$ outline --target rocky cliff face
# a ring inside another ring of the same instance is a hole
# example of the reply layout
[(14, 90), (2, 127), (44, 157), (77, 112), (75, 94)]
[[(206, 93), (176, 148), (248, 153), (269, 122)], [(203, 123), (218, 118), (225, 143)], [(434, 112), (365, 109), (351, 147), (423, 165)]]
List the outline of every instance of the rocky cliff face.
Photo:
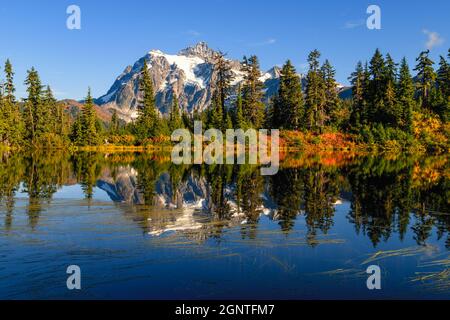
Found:
[[(145, 60), (147, 62), (153, 81), (157, 105), (161, 114), (167, 114), (171, 106), (174, 93), (178, 96), (181, 108), (190, 113), (208, 108), (211, 103), (212, 93), (210, 87), (216, 76), (214, 70), (212, 60), (214, 51), (208, 47), (206, 43), (201, 42), (194, 46), (182, 50), (176, 55), (166, 54), (158, 50), (153, 50), (140, 59), (132, 66), (128, 66), (116, 80), (106, 95), (98, 98), (96, 102), (105, 109), (116, 109), (120, 117), (128, 122), (137, 117), (137, 105), (139, 98), (139, 75)], [(271, 96), (278, 90), (279, 68), (275, 67), (262, 75), (261, 79), (266, 85), (267, 98)], [(237, 87), (243, 80), (243, 76), (240, 70), (240, 62), (236, 60), (230, 60), (235, 77), (233, 85)]]

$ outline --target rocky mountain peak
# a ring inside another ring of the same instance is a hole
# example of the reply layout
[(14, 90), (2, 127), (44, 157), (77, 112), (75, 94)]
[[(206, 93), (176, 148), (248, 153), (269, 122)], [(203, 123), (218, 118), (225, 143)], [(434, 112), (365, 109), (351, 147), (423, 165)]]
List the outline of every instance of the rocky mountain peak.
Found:
[[(116, 110), (120, 118), (126, 121), (131, 121), (137, 117), (137, 106), (140, 95), (139, 85), (141, 69), (146, 60), (155, 90), (155, 98), (160, 114), (167, 115), (172, 105), (174, 94), (178, 99), (180, 108), (184, 111), (191, 113), (207, 109), (211, 104), (212, 91), (210, 87), (216, 76), (213, 63), (213, 58), (216, 52), (209, 47), (205, 42), (200, 42), (195, 45), (182, 50), (177, 54), (168, 54), (158, 50), (152, 50), (135, 62), (132, 67), (128, 66), (116, 80), (106, 94), (95, 100), (104, 110)], [(267, 99), (277, 91), (279, 80), (279, 69), (274, 68), (261, 75), (261, 81), (265, 83)], [(232, 71), (236, 77), (232, 84), (236, 88), (243, 81), (243, 77), (239, 60), (230, 60)]]
[(201, 58), (206, 60), (210, 60), (214, 55), (215, 51), (210, 48), (209, 47), (206, 42), (200, 42), (195, 45), (182, 50), (179, 53), (179, 55), (188, 56), (192, 56)]
[(267, 71), (267, 73), (271, 75), (272, 78), (277, 78), (281, 77), (281, 68), (277, 66), (274, 66), (274, 67)]

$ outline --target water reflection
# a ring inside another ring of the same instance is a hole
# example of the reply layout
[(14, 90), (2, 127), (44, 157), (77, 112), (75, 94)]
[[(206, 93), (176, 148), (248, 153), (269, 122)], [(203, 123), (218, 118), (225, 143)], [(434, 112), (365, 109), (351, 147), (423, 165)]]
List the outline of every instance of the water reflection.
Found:
[(44, 206), (50, 204), (55, 193), (65, 186), (79, 184), (88, 205), (93, 202), (93, 195), (96, 188), (103, 190), (124, 214), (138, 223), (150, 236), (158, 236), (171, 232), (185, 232), (198, 240), (219, 239), (227, 228), (240, 225), (241, 238), (256, 239), (258, 231), (257, 225), (263, 215), (278, 223), (281, 231), (287, 235), (293, 230), (299, 216), (303, 216), (306, 223), (305, 239), (310, 246), (318, 245), (318, 236), (326, 235), (333, 226), (336, 206), (346, 200), (351, 203), (347, 218), (354, 227), (356, 234), (362, 234), (370, 239), (374, 247), (394, 237), (403, 240), (408, 229), (412, 230), (416, 244), (423, 246), (432, 234), (432, 229), (436, 228), (439, 240), (445, 243), (446, 249), (450, 248), (449, 170), (446, 158), (427, 158), (423, 159), (405, 158), (391, 159), (371, 157), (343, 159), (336, 155), (309, 157), (285, 158), (279, 173), (271, 177), (261, 177), (258, 167), (249, 165), (239, 166), (178, 166), (171, 163), (168, 155), (146, 154), (116, 154), (82, 153), (68, 154), (56, 152), (52, 154), (2, 154), (0, 164), (0, 184), (1, 210), (4, 214), (4, 229), (9, 230), (13, 227), (15, 202), (18, 196), (27, 195), (26, 211), (30, 229), (36, 229)]

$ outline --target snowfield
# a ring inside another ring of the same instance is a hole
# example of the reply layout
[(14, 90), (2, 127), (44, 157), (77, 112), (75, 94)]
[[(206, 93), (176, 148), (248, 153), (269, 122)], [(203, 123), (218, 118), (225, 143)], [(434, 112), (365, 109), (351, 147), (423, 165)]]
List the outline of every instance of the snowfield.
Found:
[[(176, 65), (177, 68), (181, 69), (184, 73), (186, 77), (186, 82), (197, 85), (202, 89), (206, 88), (205, 84), (203, 79), (195, 75), (195, 71), (199, 65), (206, 63), (204, 60), (198, 57), (189, 57), (181, 55), (173, 55), (165, 54), (159, 50), (154, 50), (149, 53), (151, 57), (164, 57), (168, 62), (172, 66)], [(151, 68), (151, 66), (148, 67)]]

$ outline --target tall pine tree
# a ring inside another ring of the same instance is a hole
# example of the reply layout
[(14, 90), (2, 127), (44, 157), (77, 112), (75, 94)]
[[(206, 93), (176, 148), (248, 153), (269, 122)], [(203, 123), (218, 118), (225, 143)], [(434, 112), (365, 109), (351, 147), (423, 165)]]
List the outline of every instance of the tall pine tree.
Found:
[(401, 109), (401, 114), (400, 119), (396, 119), (399, 121), (399, 126), (408, 133), (412, 133), (412, 113), (415, 106), (414, 96), (415, 92), (413, 80), (407, 63), (406, 58), (403, 58), (400, 65), (399, 76), (397, 91), (397, 97), (398, 103)]
[(352, 130), (356, 132), (366, 123), (366, 118), (364, 113), (366, 108), (366, 99), (365, 76), (364, 69), (361, 61), (359, 61), (354, 72), (353, 72), (349, 78), (350, 82), (352, 86), (352, 108), (350, 118), (350, 125)]
[(325, 60), (325, 61), (321, 69), (324, 81), (325, 97), (325, 103), (326, 125), (338, 127), (343, 119), (341, 109), (342, 105), (338, 94), (337, 87), (337, 83), (335, 79), (335, 71), (329, 60)]
[(159, 135), (159, 119), (155, 100), (152, 80), (148, 68), (147, 61), (144, 61), (143, 67), (141, 71), (140, 80), (140, 88), (141, 98), (138, 104), (138, 118), (136, 122), (135, 128), (135, 132), (140, 142), (146, 139), (155, 137)]
[(240, 129), (247, 130), (248, 126), (245, 119), (243, 111), (243, 103), (242, 96), (241, 85), (239, 85), (237, 94), (235, 110), (234, 122), (234, 126), (236, 129)]
[(214, 128), (224, 130), (227, 128), (227, 118), (229, 118), (228, 111), (226, 107), (226, 103), (230, 95), (231, 91), (231, 84), (234, 79), (234, 74), (230, 63), (222, 52), (218, 52), (213, 55), (214, 63), (214, 71), (217, 77), (213, 88), (215, 92), (215, 98), (214, 102), (217, 108), (221, 107), (221, 119), (218, 119), (221, 125)]
[(116, 108), (115, 110), (114, 108), (113, 113), (111, 118), (110, 133), (110, 134), (114, 135), (118, 133), (120, 125), (118, 116)]
[(0, 138), (3, 144), (11, 146), (18, 146), (22, 143), (23, 126), (22, 119), (18, 104), (15, 97), (14, 74), (9, 58), (5, 63), (5, 77), (6, 81), (0, 90), (0, 116), (1, 120), (0, 127)]
[(421, 98), (422, 104), (422, 108), (432, 109), (430, 97), (430, 93), (435, 83), (436, 75), (433, 67), (434, 63), (429, 57), (429, 50), (421, 52), (419, 56), (416, 60), (417, 64), (414, 70), (417, 71), (417, 80), (418, 78), (417, 87)]
[(300, 78), (297, 74), (295, 69), (290, 60), (288, 60), (281, 70), (280, 84), (277, 96), (273, 100), (272, 114), (271, 115), (273, 128), (280, 128), (292, 130), (297, 130), (301, 129), (304, 115), (304, 103), (301, 82)]
[(319, 59), (321, 55), (318, 50), (314, 50), (308, 55), (309, 70), (307, 76), (306, 99), (305, 98), (306, 108), (306, 112), (305, 116), (307, 129), (322, 132), (326, 119), (325, 108), (325, 86), (322, 73), (320, 69)]
[(381, 114), (380, 116), (383, 123), (398, 127), (399, 122), (401, 121), (402, 113), (402, 106), (397, 103), (396, 91), (397, 79), (397, 65), (389, 54), (386, 55), (386, 60), (384, 80), (384, 110), (380, 110)]
[(368, 91), (368, 98), (369, 102), (367, 115), (370, 122), (381, 123), (385, 115), (386, 110), (385, 107), (386, 85), (386, 66), (385, 61), (379, 49), (376, 49), (375, 53), (370, 61), (369, 66), (370, 79)]
[(172, 105), (169, 116), (169, 128), (172, 133), (175, 130), (180, 129), (184, 127), (183, 122), (181, 117), (179, 104), (177, 96), (173, 92), (173, 100)]
[(97, 119), (96, 112), (94, 108), (94, 104), (90, 89), (89, 87), (82, 114), (82, 141), (83, 145), (90, 146), (96, 146), (99, 142), (99, 133), (97, 129)]
[(244, 82), (242, 88), (242, 93), (243, 111), (244, 117), (248, 125), (258, 130), (263, 125), (265, 112), (264, 95), (264, 84), (260, 81), (261, 73), (258, 58), (253, 55), (248, 60), (245, 56), (242, 63), (242, 70), (244, 73)]
[(37, 143), (37, 139), (45, 132), (45, 122), (43, 105), (42, 100), (42, 87), (40, 79), (37, 71), (33, 68), (27, 72), (28, 74), (24, 84), (27, 85), (27, 91), (28, 95), (25, 100), (24, 109), (24, 114), (25, 124), (27, 129), (26, 133), (26, 137), (31, 143), (35, 145)]

